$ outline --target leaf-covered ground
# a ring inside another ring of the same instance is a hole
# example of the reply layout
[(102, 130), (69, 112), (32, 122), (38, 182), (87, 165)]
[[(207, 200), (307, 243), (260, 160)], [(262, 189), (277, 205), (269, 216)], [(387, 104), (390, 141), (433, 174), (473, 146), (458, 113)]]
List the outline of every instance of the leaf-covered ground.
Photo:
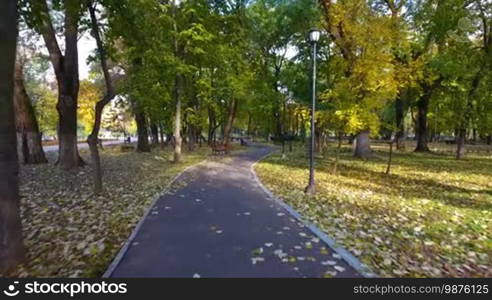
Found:
[(379, 276), (432, 277), (492, 276), (492, 156), (478, 147), (470, 147), (475, 151), (459, 162), (454, 159), (451, 152), (452, 146), (431, 145), (431, 149), (438, 150), (436, 154), (412, 153), (410, 145), (408, 152), (394, 152), (391, 175), (384, 174), (387, 162), (388, 146), (384, 144), (374, 146), (376, 157), (368, 161), (353, 158), (347, 145), (343, 147), (337, 173), (333, 175), (334, 147), (316, 159), (316, 173), (317, 195), (311, 199), (302, 192), (307, 183), (308, 173), (306, 151), (299, 147), (284, 159), (277, 153), (268, 157), (256, 166), (256, 171), (263, 182), (276, 194), (357, 256)]
[[(25, 243), (28, 250), (28, 256), (25, 264), (10, 276), (62, 277), (100, 276), (104, 271), (130, 234), (157, 193), (162, 192), (176, 174), (185, 168), (202, 160), (210, 153), (210, 148), (203, 148), (196, 151), (184, 154), (182, 163), (174, 164), (170, 161), (172, 154), (168, 146), (167, 150), (155, 149), (150, 153), (120, 152), (120, 146), (106, 148), (102, 154), (105, 192), (100, 196), (93, 196), (92, 191), (92, 177), (90, 165), (73, 172), (62, 171), (53, 166), (56, 153), (49, 153), (50, 165), (23, 166), (21, 170), (21, 210)], [(88, 153), (84, 150), (80, 153), (85, 160), (89, 161)]]

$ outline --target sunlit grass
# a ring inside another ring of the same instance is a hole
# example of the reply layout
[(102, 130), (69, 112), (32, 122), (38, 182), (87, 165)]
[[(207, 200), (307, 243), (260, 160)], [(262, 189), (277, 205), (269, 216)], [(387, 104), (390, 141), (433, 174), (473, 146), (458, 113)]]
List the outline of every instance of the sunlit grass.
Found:
[(353, 158), (347, 145), (343, 147), (337, 173), (333, 175), (334, 145), (316, 161), (316, 173), (317, 195), (313, 198), (306, 197), (302, 192), (307, 183), (308, 176), (306, 151), (298, 147), (283, 160), (279, 154), (274, 154), (256, 166), (256, 170), (262, 181), (277, 194), (355, 254), (381, 276), (492, 276), (492, 159), (485, 146), (477, 149), (459, 162), (452, 156), (453, 146), (432, 144), (431, 148), (438, 150), (435, 154), (409, 152), (413, 148), (409, 144), (406, 152), (395, 151), (390, 175), (385, 174), (388, 152), (388, 144), (375, 144), (375, 158), (368, 161)]

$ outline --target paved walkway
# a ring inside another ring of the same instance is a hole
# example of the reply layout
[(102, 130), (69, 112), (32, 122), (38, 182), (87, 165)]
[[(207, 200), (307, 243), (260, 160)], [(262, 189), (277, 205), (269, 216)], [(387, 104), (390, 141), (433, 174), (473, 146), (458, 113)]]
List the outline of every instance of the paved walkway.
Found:
[(253, 163), (273, 149), (267, 147), (253, 146), (247, 151), (232, 157), (218, 158), (199, 165), (185, 172), (174, 184), (174, 189), (160, 198), (147, 216), (128, 249), (112, 273), (110, 277), (325, 277), (360, 277), (357, 273), (341, 259), (339, 255), (317, 238), (306, 228), (294, 219), (262, 190), (255, 180), (250, 168)]

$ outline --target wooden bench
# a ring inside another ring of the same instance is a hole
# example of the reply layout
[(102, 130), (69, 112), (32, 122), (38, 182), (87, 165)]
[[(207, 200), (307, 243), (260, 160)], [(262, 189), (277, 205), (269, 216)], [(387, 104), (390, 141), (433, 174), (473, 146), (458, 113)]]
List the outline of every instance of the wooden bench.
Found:
[(218, 143), (215, 143), (211, 145), (212, 150), (213, 154), (225, 154), (229, 152), (228, 150), (228, 146), (227, 148), (226, 145)]

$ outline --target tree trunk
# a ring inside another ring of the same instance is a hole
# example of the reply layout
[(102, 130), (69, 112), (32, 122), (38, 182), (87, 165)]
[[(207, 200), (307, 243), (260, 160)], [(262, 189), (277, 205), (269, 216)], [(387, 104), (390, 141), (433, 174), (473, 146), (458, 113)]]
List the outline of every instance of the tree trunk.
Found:
[(282, 125), (281, 120), (280, 113), (278, 108), (274, 108), (275, 110), (274, 114), (275, 122), (275, 136), (276, 138), (280, 138), (282, 135)]
[(151, 123), (150, 127), (151, 133), (151, 140), (152, 144), (157, 145), (159, 143), (159, 139), (158, 128), (156, 124), (155, 123)]
[(339, 160), (342, 144), (342, 132), (339, 132), (337, 136), (338, 142), (336, 153), (336, 155), (333, 170), (333, 174), (336, 174), (337, 172)]
[(404, 150), (405, 148), (405, 142), (404, 144), (405, 139), (404, 118), (404, 102), (401, 95), (397, 97), (395, 104), (395, 109), (396, 123), (397, 131), (395, 136), (396, 148), (396, 149), (400, 150)]
[(58, 138), (59, 144), (59, 155), (57, 163), (61, 168), (67, 170), (75, 168), (75, 167), (84, 165), (84, 163), (79, 156), (77, 145), (77, 136), (76, 113), (76, 105), (74, 109), (73, 104), (62, 104), (62, 102), (68, 103), (73, 102), (73, 98), (69, 96), (63, 96), (59, 96), (66, 100), (59, 100), (60, 105), (57, 105), (59, 113)]
[(167, 134), (166, 132), (166, 145), (172, 145), (170, 146), (174, 147), (174, 143), (173, 134), (172, 132), (168, 132)]
[[(182, 101), (180, 96), (183, 78), (182, 79), (181, 74), (177, 73), (175, 77), (173, 96), (175, 103), (175, 108), (174, 131), (174, 156), (173, 160), (176, 164), (181, 161), (182, 140), (181, 133), (181, 109)], [(177, 12), (176, 14), (177, 5), (178, 5), (176, 0), (172, 0), (172, 15), (174, 20), (173, 23), (173, 28), (175, 32), (178, 32), (178, 28), (176, 20)], [(181, 51), (177, 38), (173, 38), (174, 54), (177, 58), (181, 57)]]
[(351, 134), (350, 134), (348, 138), (347, 144), (352, 145), (354, 144), (355, 140), (355, 135)]
[(16, 134), (13, 101), (14, 85), (14, 68), (16, 52), (17, 24), (17, 9), (16, 5), (17, 1), (11, 0), (2, 0), (0, 4), (0, 119), (0, 273), (7, 272), (23, 260), (25, 253), (22, 237), (22, 226), (20, 217), (18, 179), (18, 162), (16, 146)]
[(195, 126), (190, 124), (188, 127), (188, 149), (189, 151), (193, 151), (195, 147), (196, 142), (197, 142), (196, 138), (197, 138)]
[(71, 78), (61, 83), (61, 91), (57, 105), (57, 109), (59, 114), (58, 135), (59, 145), (59, 155), (57, 164), (63, 169), (68, 170), (85, 165), (79, 154), (77, 140), (77, 113), (78, 81), (78, 72), (76, 78)]
[(492, 143), (492, 135), (488, 135), (486, 138), (486, 143), (487, 145), (491, 145)]
[[(275, 135), (276, 139), (277, 138), (281, 137), (282, 133), (281, 113), (280, 112), (280, 104), (279, 106), (277, 95), (275, 95), (274, 106), (273, 108), (272, 106), (272, 115), (274, 119), (275, 125), (274, 129)], [(273, 86), (275, 93), (278, 93), (278, 88), (277, 81), (273, 84)]]
[(306, 135), (307, 135), (306, 131), (305, 120), (301, 113), (300, 115), (300, 132), (301, 138), (303, 141), (306, 140)]
[(393, 142), (394, 144), (393, 138), (390, 142), (389, 147), (390, 145), (388, 161), (387, 166), (385, 173), (386, 174), (390, 174), (390, 171), (392, 162), (393, 146)]
[(318, 153), (322, 152), (321, 149), (322, 148), (321, 141), (321, 136), (320, 129), (318, 128), (316, 128), (315, 133), (315, 152)]
[(287, 109), (286, 102), (283, 98), (282, 100), (282, 114), (281, 129), (281, 133), (282, 151), (282, 156), (285, 157), (285, 141), (287, 132), (286, 125), (286, 121)]
[(174, 127), (174, 138), (175, 142), (174, 147), (174, 157), (173, 162), (177, 163), (181, 161), (181, 154), (182, 140), (180, 131), (181, 129), (181, 101), (179, 98), (176, 103), (176, 109)]
[(456, 153), (456, 159), (458, 160), (460, 159), (464, 156), (465, 152), (465, 145), (466, 129), (459, 129), (456, 138), (456, 142), (457, 146)]
[(203, 131), (202, 128), (199, 128), (199, 132), (198, 130), (197, 135), (196, 139), (197, 139), (199, 143), (199, 147), (201, 148), (202, 146), (202, 142), (206, 141), (206, 140), (202, 134)]
[(91, 158), (93, 164), (94, 192), (96, 195), (101, 193), (103, 188), (102, 177), (103, 176), (102, 171), (101, 163), (98, 146), (97, 136), (91, 135), (88, 137), (87, 142), (89, 146), (89, 147)]
[(214, 139), (214, 136), (216, 128), (217, 128), (216, 121), (215, 110), (214, 112), (213, 107), (209, 106), (208, 109), (208, 117), (209, 121), (208, 132), (208, 139), (207, 141), (209, 145), (211, 145)]
[(159, 134), (162, 147), (164, 144), (165, 146), (164, 131), (164, 126), (161, 121), (161, 123), (159, 123)]
[(18, 59), (15, 66), (14, 102), (14, 106), (16, 121), (18, 151), (19, 161), (23, 163), (30, 164), (47, 163), (41, 140), (41, 136), (33, 107), (24, 85), (23, 69), (22, 62)]
[(137, 102), (136, 104), (135, 111), (135, 119), (137, 127), (137, 133), (138, 137), (137, 146), (137, 152), (150, 152), (150, 148), (148, 138), (148, 134), (147, 121), (145, 113), (141, 110), (140, 106)]
[(231, 103), (230, 102), (228, 117), (227, 121), (224, 128), (224, 143), (227, 149), (228, 144), (229, 146), (231, 134), (235, 118), (237, 110), (238, 102), (236, 99), (233, 99)]
[(427, 116), (428, 108), (432, 91), (431, 87), (424, 87), (424, 93), (418, 101), (417, 104), (418, 113), (417, 114), (416, 126), (417, 144), (415, 152), (430, 152), (428, 145), (428, 131)]
[(250, 136), (252, 132), (252, 113), (250, 112), (248, 112), (248, 116), (247, 131), (247, 136)]
[[(463, 119), (458, 130), (457, 139), (456, 141), (457, 145), (456, 155), (456, 159), (460, 159), (465, 155), (465, 150), (466, 130), (470, 123), (472, 119), (472, 113), (474, 109), (473, 104), (473, 100), (477, 90), (483, 77), (482, 73), (484, 69), (484, 65), (482, 64), (479, 70), (475, 75), (471, 83), (471, 86), (467, 96), (467, 105), (465, 111), (461, 113), (463, 113)], [(473, 140), (476, 141), (476, 131), (477, 130), (473, 129)]]
[(46, 0), (42, 1), (31, 1), (32, 9), (40, 12), (34, 16), (34, 22), (37, 30), (41, 33), (45, 42), (58, 84), (58, 97), (57, 108), (59, 116), (58, 130), (59, 152), (57, 164), (63, 169), (71, 169), (85, 164), (79, 155), (77, 145), (77, 102), (79, 87), (78, 56), (77, 41), (78, 43), (78, 23), (80, 15), (80, 5), (66, 5), (64, 15), (64, 43), (65, 53), (62, 55), (51, 19), (49, 10)]
[(175, 105), (176, 105), (175, 110), (174, 133), (174, 138), (175, 142), (174, 149), (174, 162), (177, 163), (181, 161), (181, 150), (182, 146), (181, 127), (181, 99), (180, 95), (181, 81), (181, 76), (176, 74), (175, 81), (174, 93)]
[(300, 136), (300, 127), (299, 129), (300, 123), (299, 116), (297, 113), (294, 117), (294, 135), (296, 136)]
[(372, 151), (370, 147), (370, 131), (368, 130), (363, 130), (356, 135), (354, 142), (354, 156), (357, 157), (365, 159), (370, 158), (372, 155)]

